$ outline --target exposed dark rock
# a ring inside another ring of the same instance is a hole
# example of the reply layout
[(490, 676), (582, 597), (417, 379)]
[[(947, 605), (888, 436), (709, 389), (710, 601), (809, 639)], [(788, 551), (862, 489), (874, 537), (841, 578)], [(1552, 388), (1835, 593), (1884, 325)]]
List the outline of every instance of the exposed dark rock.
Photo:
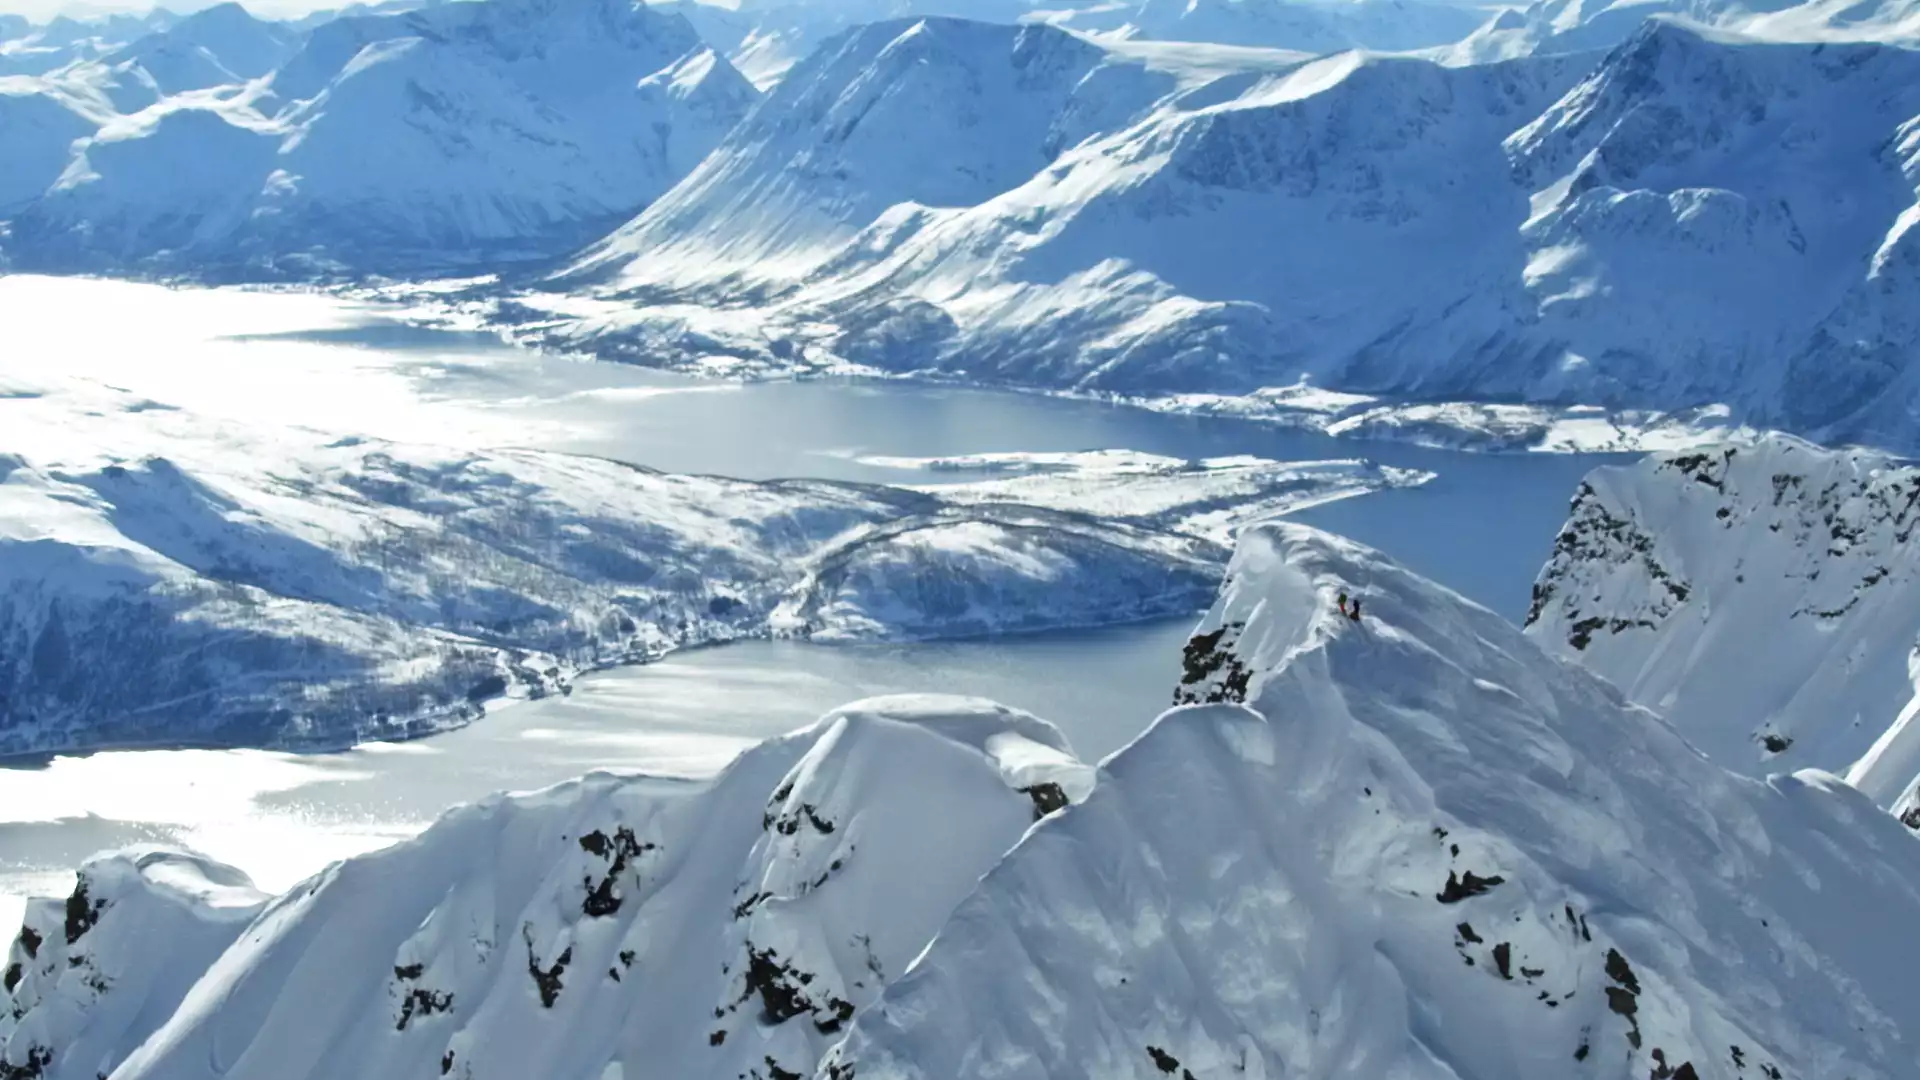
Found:
[(451, 992), (418, 987), (410, 989), (403, 999), (401, 1012), (396, 1024), (396, 1030), (404, 1032), (415, 1016), (424, 1017), (451, 1010), (455, 998)]
[(710, 1033), (709, 1038), (709, 1043), (710, 1047), (716, 1047), (720, 1046), (724, 1043), (728, 1032), (724, 1029), (718, 1029)]
[(819, 815), (817, 807), (809, 803), (802, 803), (798, 813), (788, 813), (770, 822), (780, 835), (795, 835), (798, 831), (803, 819), (816, 831), (822, 834), (832, 834), (836, 829), (835, 823)]
[(65, 934), (68, 945), (74, 944), (94, 926), (109, 905), (105, 899), (96, 900), (89, 898), (87, 881), (82, 877), (71, 895), (67, 898), (65, 910)]
[(0, 987), (3, 987), (5, 992), (12, 993), (22, 979), (23, 975), (21, 964), (13, 963), (6, 968), (3, 976), (0, 976)]
[(38, 1080), (54, 1059), (50, 1048), (35, 1045), (28, 1048), (25, 1064), (14, 1064), (0, 1056), (0, 1080)]
[(1032, 800), (1034, 807), (1034, 817), (1036, 821), (1069, 805), (1070, 801), (1062, 788), (1055, 782), (1044, 782), (1020, 790)]
[(1456, 931), (1463, 940), (1473, 943), (1482, 943), (1482, 939), (1473, 928), (1470, 923), (1462, 922), (1456, 926)]
[(530, 931), (523, 928), (523, 937), (526, 941), (528, 953), (528, 971), (536, 985), (544, 1008), (552, 1008), (563, 988), (562, 976), (566, 968), (572, 961), (571, 945), (564, 949), (551, 966), (543, 968), (535, 954)]
[(744, 919), (760, 903), (774, 895), (770, 892), (760, 891), (749, 895), (746, 899), (735, 905), (733, 909), (733, 916), (735, 920)]
[(758, 995), (762, 1006), (762, 1022), (776, 1025), (803, 1014), (811, 1014), (815, 1028), (824, 1034), (836, 1031), (853, 1016), (854, 1008), (851, 1003), (829, 994), (823, 1002), (816, 1002), (804, 988), (813, 982), (813, 974), (800, 971), (781, 961), (773, 949), (757, 950), (748, 942), (749, 959), (745, 979), (746, 988), (740, 1001)]
[(1761, 736), (1760, 741), (1764, 749), (1770, 754), (1780, 754), (1792, 746), (1794, 740), (1790, 737), (1784, 736), (1777, 733), (1769, 732)]
[(43, 939), (39, 933), (29, 926), (23, 926), (20, 931), (18, 940), (29, 959), (36, 958), (38, 951)]
[(1502, 978), (1511, 980), (1512, 976), (1510, 971), (1511, 959), (1511, 944), (1507, 942), (1501, 942), (1493, 947), (1492, 953), (1497, 970)]
[(782, 1068), (772, 1056), (765, 1056), (764, 1061), (768, 1069), (768, 1080), (802, 1080), (801, 1074)]
[(590, 876), (583, 879), (586, 895), (582, 905), (583, 913), (589, 917), (600, 918), (616, 913), (624, 900), (617, 890), (618, 879), (628, 868), (631, 860), (656, 849), (657, 845), (640, 842), (630, 828), (620, 825), (610, 837), (598, 829), (579, 837), (579, 845), (588, 853), (610, 861), (606, 874), (597, 882)]
[(1605, 988), (1609, 1009), (1627, 1019), (1631, 1026), (1626, 1038), (1635, 1049), (1641, 1046), (1642, 1038), (1637, 1019), (1637, 998), (1641, 989), (1637, 979), (1626, 959), (1617, 949), (1609, 949), (1605, 964), (1606, 975), (1618, 985)]
[[(1244, 623), (1236, 622), (1223, 625), (1212, 633), (1194, 635), (1183, 648), (1183, 677), (1173, 699), (1175, 704), (1245, 702), (1252, 672), (1234, 651), (1233, 646)], [(1204, 685), (1217, 676), (1217, 683), (1209, 687)]]
[(440, 1065), (440, 1070), (442, 1075), (448, 1074), (451, 1070), (454, 1064), (455, 1056), (453, 1050), (447, 1050), (443, 1055)]
[(1441, 904), (1453, 904), (1473, 896), (1481, 895), (1494, 887), (1504, 883), (1504, 878), (1497, 875), (1482, 878), (1469, 870), (1463, 876), (1450, 871), (1446, 884), (1436, 898)]
[(1178, 1059), (1161, 1048), (1151, 1045), (1146, 1047), (1146, 1052), (1160, 1071), (1164, 1073), (1171, 1074), (1180, 1069), (1181, 1065)]

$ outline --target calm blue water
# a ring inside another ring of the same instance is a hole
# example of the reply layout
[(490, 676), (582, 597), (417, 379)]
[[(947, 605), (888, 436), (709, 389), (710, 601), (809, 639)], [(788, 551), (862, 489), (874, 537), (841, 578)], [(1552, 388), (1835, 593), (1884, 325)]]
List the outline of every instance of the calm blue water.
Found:
[[(1102, 757), (1138, 734), (1169, 699), (1189, 620), (1169, 623), (995, 641), (833, 648), (785, 643), (755, 643), (680, 654), (658, 664), (584, 678), (571, 697), (505, 707), (470, 728), (413, 744), (298, 757), (254, 752), (139, 751), (70, 758), (0, 777), (0, 920), (11, 917), (22, 895), (64, 890), (78, 861), (103, 846), (149, 838), (187, 843), (243, 867), (267, 887), (284, 888), (331, 860), (414, 833), (447, 806), (500, 789), (531, 789), (598, 767), (696, 773), (712, 770), (743, 745), (806, 723), (833, 706), (872, 694), (931, 691), (987, 695), (1058, 722), (1084, 757)], [(983, 391), (829, 381), (716, 387), (621, 366), (530, 356), (460, 335), (382, 330), (285, 337), (342, 345), (363, 368), (369, 356), (412, 381), (424, 407), (480, 411), (537, 447), (608, 456), (658, 469), (764, 478), (800, 476), (924, 483), (928, 475), (864, 465), (859, 456), (927, 457), (996, 451), (1060, 451), (1124, 448), (1192, 458), (1244, 453), (1286, 460), (1362, 457), (1439, 474), (1425, 487), (1352, 499), (1305, 512), (1298, 519), (1356, 538), (1512, 618), (1520, 615), (1579, 477), (1605, 458), (1540, 455), (1494, 456), (1341, 440), (1232, 420), (1183, 418), (1094, 403)]]

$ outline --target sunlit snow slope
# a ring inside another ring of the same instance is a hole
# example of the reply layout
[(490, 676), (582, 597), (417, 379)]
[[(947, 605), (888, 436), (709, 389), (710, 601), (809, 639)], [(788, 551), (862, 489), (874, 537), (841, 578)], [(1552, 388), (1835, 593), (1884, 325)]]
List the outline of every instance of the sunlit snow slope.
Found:
[[(305, 32), (252, 18), (234, 4), (210, 9), (94, 62), (11, 83), (9, 93), (31, 101), (68, 140), (34, 135), (21, 178), (0, 172), (0, 214), (14, 218), (0, 252), (18, 268), (286, 278), (376, 272), (421, 274), (565, 253), (648, 204), (698, 163), (755, 98), (754, 89), (680, 17), (621, 0), (490, 0), (436, 6), (394, 15), (348, 15)], [(82, 114), (84, 132), (73, 132), (58, 110)], [(0, 129), (0, 151), (12, 151), (14, 132)]]
[(1723, 421), (1908, 445), (1920, 303), (1913, 250), (1920, 53), (1875, 43), (1775, 43), (1653, 20), (1611, 51), (1464, 66), (1352, 52), (1308, 61), (1288, 53), (1088, 40), (1045, 25), (997, 26), (931, 18), (879, 24), (838, 37), (790, 73), (686, 180), (548, 284), (501, 307), (500, 319), (532, 337), (653, 363), (743, 365), (778, 371), (843, 366), (1152, 397), (1247, 395), (1307, 379), (1321, 387), (1403, 400), (1527, 402), (1669, 412), (1724, 405)]
[[(1868, 753), (1914, 696), (1914, 655), (1920, 632), (1920, 568), (1910, 536), (1920, 519), (1920, 471), (1870, 451), (1827, 451), (1785, 436), (1759, 442), (1652, 456), (1633, 466), (1596, 470), (1580, 488), (1552, 558), (1537, 580), (1528, 632), (1544, 646), (1574, 659), (1614, 682), (1630, 696), (1670, 716), (1692, 741), (1727, 767), (1756, 774), (1807, 765), (1843, 772)], [(1875, 800), (1891, 807), (1920, 772), (1920, 747), (1908, 747), (1913, 732), (1880, 748), (1870, 780), (1854, 776)]]
[[(456, 811), (415, 841), (341, 864), (271, 904), (114, 1075), (122, 1080), (437, 1075), (591, 1080), (642, 1075), (782, 1078), (1311, 1078), (1420, 1080), (1904, 1078), (1911, 1071), (1920, 1005), (1907, 990), (1920, 955), (1920, 849), (1896, 820), (1834, 777), (1812, 770), (1759, 782), (1724, 771), (1594, 675), (1549, 655), (1500, 618), (1349, 543), (1299, 527), (1270, 524), (1244, 537), (1220, 601), (1187, 646), (1178, 707), (1093, 773), (1040, 721), (986, 703), (920, 699), (866, 701), (745, 754), (719, 779), (701, 784), (603, 776)], [(5, 1054), (64, 1079), (65, 1044), (14, 1039)], [(1363, 602), (1357, 624), (1335, 610), (1341, 591)], [(77, 999), (79, 1012), (111, 1008), (112, 992)]]

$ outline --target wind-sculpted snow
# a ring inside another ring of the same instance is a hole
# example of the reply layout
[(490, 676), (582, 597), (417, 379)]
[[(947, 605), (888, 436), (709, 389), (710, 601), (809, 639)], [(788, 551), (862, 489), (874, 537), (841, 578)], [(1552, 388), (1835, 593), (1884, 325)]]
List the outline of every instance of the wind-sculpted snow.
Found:
[(194, 854), (155, 848), (136, 848), (95, 858), (80, 868), (75, 892), (63, 900), (39, 900), (30, 905), (6, 960), (0, 995), (0, 1076), (38, 1080), (93, 1080), (108, 1073), (171, 1016), (191, 988), (269, 901), (240, 871)]
[[(538, 290), (494, 298), (496, 321), (520, 336), (647, 363), (748, 373), (861, 370), (1127, 397), (1169, 407), (1232, 407), (1241, 414), (1444, 441), (1502, 441), (1471, 408), (1537, 409), (1524, 445), (1561, 445), (1560, 420), (1600, 410), (1625, 445), (1660, 445), (1646, 428), (1774, 426), (1820, 438), (1915, 446), (1908, 356), (1920, 340), (1920, 258), (1914, 250), (1920, 52), (1861, 41), (1772, 42), (1652, 20), (1606, 54), (1548, 55), (1473, 66), (1354, 53), (1304, 60), (1290, 53), (1216, 50), (1205, 65), (1169, 44), (1077, 38), (1051, 25), (987, 26), (928, 19), (875, 25), (838, 38), (794, 70), (690, 178)], [(1304, 416), (1279, 398), (1301, 385), (1358, 396), (1364, 403), (1328, 416)]]
[[(1901, 1077), (1911, 1069), (1917, 1006), (1906, 988), (1920, 949), (1902, 930), (1920, 912), (1920, 848), (1855, 790), (1820, 772), (1748, 781), (1706, 762), (1669, 727), (1585, 672), (1547, 656), (1503, 620), (1348, 543), (1296, 527), (1273, 524), (1245, 537), (1221, 599), (1188, 646), (1180, 707), (1103, 765), (1091, 797), (1030, 833), (960, 906), (930, 948), (821, 1066), (819, 1080), (934, 1078), (1288, 1077), (1525, 1080), (1541, 1077), (1667, 1078)], [(1362, 601), (1358, 624), (1335, 610), (1340, 592)]]
[(619, 0), (492, 0), (336, 19), (306, 34), (253, 19), (232, 4), (202, 12), (64, 79), (84, 84), (122, 114), (74, 145), (68, 164), (16, 216), (3, 249), (16, 266), (56, 270), (157, 271), (201, 277), (305, 278), (378, 272), (424, 273), (563, 253), (603, 233), (656, 198), (694, 167), (748, 108), (756, 92), (680, 18)]
[[(851, 1020), (906, 970), (975, 881), (1039, 818), (1085, 796), (1093, 778), (1052, 725), (1006, 707), (968, 698), (879, 698), (841, 708), (808, 729), (748, 751), (710, 783), (596, 775), (536, 794), (499, 798), (452, 812), (417, 839), (337, 865), (274, 902), (208, 970), (169, 1021), (115, 1072), (122, 1080), (363, 1077), (548, 1078), (806, 1076)], [(61, 1069), (67, 1046), (51, 1044), (51, 1069)]]
[[(1621, 687), (1630, 697), (1666, 714), (1699, 747), (1730, 769), (1759, 774), (1805, 765), (1844, 772), (1872, 748), (1916, 693), (1911, 668), (1920, 626), (1920, 570), (1910, 540), (1920, 516), (1920, 472), (1868, 451), (1826, 451), (1786, 437), (1654, 456), (1632, 466), (1597, 470), (1580, 488), (1552, 558), (1536, 582), (1527, 632), (1545, 647), (1577, 660)], [(1907, 747), (1911, 732), (1880, 747), (1871, 778), (1858, 768), (1852, 776), (1874, 800), (1895, 810), (1920, 770), (1920, 749)]]

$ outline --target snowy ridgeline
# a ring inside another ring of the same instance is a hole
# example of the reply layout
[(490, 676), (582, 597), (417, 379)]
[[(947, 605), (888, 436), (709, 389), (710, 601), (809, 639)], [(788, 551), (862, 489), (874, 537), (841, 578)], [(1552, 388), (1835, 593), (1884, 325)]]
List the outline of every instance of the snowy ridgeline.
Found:
[[(1244, 537), (1220, 599), (1190, 643), (1177, 707), (1096, 770), (1080, 764), (1046, 723), (983, 701), (918, 698), (865, 701), (748, 752), (711, 782), (603, 776), (455, 810), (417, 839), (339, 864), (267, 905), (243, 931), (235, 923), (257, 901), (215, 867), (195, 936), (153, 932), (186, 920), (193, 891), (141, 880), (151, 853), (94, 862), (71, 901), (37, 904), (10, 956), (0, 1034), (8, 1075), (43, 1080), (431, 1076), (607, 1080), (643, 1076), (841, 1080), (1320, 1077), (1337, 1080), (1897, 1079), (1911, 1074), (1920, 1003), (1908, 989), (1920, 958), (1920, 844), (1858, 792), (1823, 772), (1752, 780), (1711, 765), (1666, 724), (1576, 665), (1561, 663), (1500, 618), (1349, 543), (1293, 525), (1264, 525)], [(1334, 611), (1337, 591), (1365, 598), (1360, 624)]]
[[(1907, 446), (1920, 289), (1915, 240), (1920, 52), (1863, 41), (1771, 42), (1656, 19), (1608, 51), (1465, 65), (1428, 57), (1348, 53), (1308, 60), (1286, 53), (1074, 36), (1058, 28), (925, 19), (869, 25), (830, 40), (789, 72), (685, 180), (537, 289), (473, 294), (470, 309), (521, 336), (647, 363), (729, 371), (872, 370), (1150, 399), (1167, 407), (1276, 417), (1338, 430), (1509, 445), (1653, 446), (1638, 429), (1758, 426)], [(1407, 408), (1405, 401), (1525, 404)]]
[(489, 698), (563, 692), (577, 670), (652, 659), (675, 647), (773, 635), (830, 641), (978, 636), (1186, 615), (1205, 608), (1229, 555), (1228, 538), (1241, 523), (1322, 501), (1425, 480), (1427, 475), (1355, 461), (1292, 464), (1246, 458), (1191, 462), (1134, 454), (1064, 455), (1044, 474), (915, 488), (795, 480), (760, 482), (664, 474), (603, 459), (529, 450), (477, 452), (245, 427), (78, 382), (14, 388), (0, 454), (0, 754), (147, 743), (326, 747), (424, 733), (475, 718)]
[(1527, 632), (1544, 646), (1579, 661), (1673, 721), (1691, 741), (1726, 766), (1754, 774), (1808, 766), (1846, 773), (1879, 803), (1904, 812), (1915, 805), (1911, 784), (1920, 773), (1920, 725), (1914, 724), (1916, 640), (1920, 640), (1920, 560), (1911, 536), (1920, 522), (1920, 471), (1869, 451), (1830, 451), (1777, 435), (1752, 443), (1653, 456), (1631, 466), (1598, 470), (1581, 486), (1550, 561), (1536, 583)]
[(293, 24), (263, 22), (228, 4), (61, 66), (0, 76), (0, 256), (15, 267), (303, 280), (464, 273), (490, 275), (450, 304), (526, 339), (703, 372), (882, 371), (1130, 397), (1172, 408), (1263, 416), (1349, 432), (1509, 447), (1654, 447), (1746, 425), (1911, 449), (1919, 383), (1907, 363), (1920, 341), (1920, 128), (1920, 8), (1910, 0), (1802, 5), (1549, 0), (1467, 31), (1455, 6), (1394, 0), (968, 4), (960, 21), (955, 0), (769, 0), (733, 10), (615, 0), (485, 0)]
[(493, 0), (440, 4), (388, 15), (362, 10), (310, 28), (260, 20), (228, 2), (105, 54), (38, 74), (0, 75), (0, 221), (0, 267), (296, 280), (368, 273), (429, 274), (564, 254), (631, 216), (685, 175), (744, 113), (757, 92), (679, 16), (621, 0)]

